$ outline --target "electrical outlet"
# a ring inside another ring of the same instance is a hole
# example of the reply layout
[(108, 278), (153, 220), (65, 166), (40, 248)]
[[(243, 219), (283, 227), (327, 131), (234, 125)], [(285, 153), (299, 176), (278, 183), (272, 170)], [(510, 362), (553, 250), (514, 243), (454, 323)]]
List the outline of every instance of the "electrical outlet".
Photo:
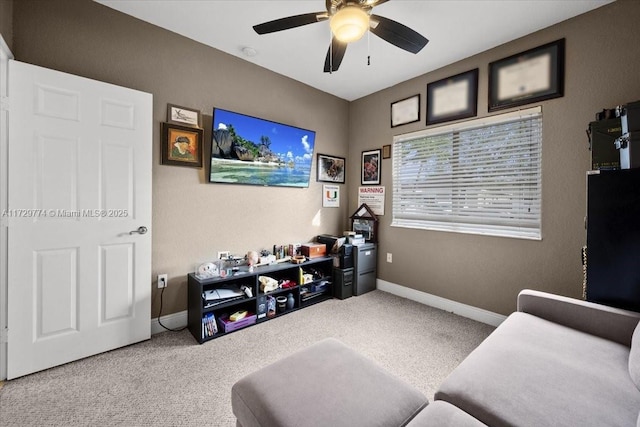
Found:
[(168, 286), (168, 275), (166, 274), (159, 274), (157, 277), (157, 284), (158, 288), (164, 288)]
[(392, 253), (387, 253), (386, 255), (386, 259), (388, 263), (392, 263)]

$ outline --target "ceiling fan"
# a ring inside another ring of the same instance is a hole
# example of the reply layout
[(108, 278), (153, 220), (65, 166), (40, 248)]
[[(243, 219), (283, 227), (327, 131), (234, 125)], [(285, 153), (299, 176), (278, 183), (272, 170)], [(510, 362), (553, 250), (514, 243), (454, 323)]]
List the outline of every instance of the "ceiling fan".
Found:
[(390, 0), (326, 0), (326, 11), (291, 16), (256, 25), (252, 28), (260, 35), (289, 29), (327, 20), (329, 20), (332, 33), (332, 40), (325, 59), (324, 72), (330, 72), (337, 71), (345, 54), (348, 43), (359, 40), (367, 30), (390, 43), (409, 52), (416, 54), (428, 43), (427, 39), (420, 34), (406, 26), (390, 19), (371, 13), (373, 8)]

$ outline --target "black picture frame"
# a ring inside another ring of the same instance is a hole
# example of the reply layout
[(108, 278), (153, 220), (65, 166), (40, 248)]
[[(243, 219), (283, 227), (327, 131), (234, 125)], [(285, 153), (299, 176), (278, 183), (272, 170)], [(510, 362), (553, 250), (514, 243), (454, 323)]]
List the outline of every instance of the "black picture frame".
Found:
[(478, 94), (478, 81), (479, 69), (478, 68), (427, 84), (427, 105), (426, 124), (431, 125), (456, 120), (473, 117), (477, 116)]
[(317, 176), (316, 178), (317, 182), (324, 182), (344, 184), (345, 180), (346, 171), (345, 158), (341, 157), (327, 155), (318, 153), (317, 156)]
[(361, 185), (379, 185), (381, 176), (381, 150), (378, 149), (363, 151), (362, 153), (361, 176)]
[(489, 112), (560, 97), (564, 96), (565, 52), (565, 39), (563, 38), (508, 57), (489, 64), (489, 100), (488, 108)]
[(390, 109), (391, 117), (391, 127), (394, 127), (420, 121), (420, 94), (416, 94), (416, 95), (391, 103)]
[(161, 164), (166, 165), (197, 167), (202, 167), (202, 149), (203, 129), (163, 122), (161, 126)]

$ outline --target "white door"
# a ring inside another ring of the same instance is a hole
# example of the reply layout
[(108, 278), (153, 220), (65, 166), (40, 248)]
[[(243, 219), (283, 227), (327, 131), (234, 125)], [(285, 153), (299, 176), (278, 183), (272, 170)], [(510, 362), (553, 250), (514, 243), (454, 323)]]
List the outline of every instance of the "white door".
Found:
[(5, 215), (8, 219), (8, 347), (7, 378), (13, 378), (150, 338), (151, 239), (152, 95), (15, 61), (9, 61), (9, 116), (8, 209)]

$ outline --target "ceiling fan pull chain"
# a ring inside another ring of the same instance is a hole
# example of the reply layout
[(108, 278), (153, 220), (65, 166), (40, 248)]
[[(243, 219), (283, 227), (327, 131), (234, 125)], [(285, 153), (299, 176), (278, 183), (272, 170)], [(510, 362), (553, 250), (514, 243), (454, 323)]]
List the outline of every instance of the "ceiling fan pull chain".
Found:
[(367, 30), (367, 48), (368, 52), (367, 61), (367, 65), (370, 66), (370, 30)]

